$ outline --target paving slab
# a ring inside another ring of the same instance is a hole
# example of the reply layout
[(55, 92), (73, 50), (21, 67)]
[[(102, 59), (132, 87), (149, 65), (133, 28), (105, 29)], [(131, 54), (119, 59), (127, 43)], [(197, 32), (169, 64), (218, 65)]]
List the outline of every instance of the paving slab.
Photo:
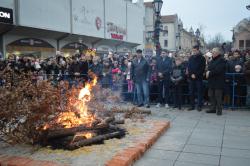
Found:
[(222, 141), (222, 139), (216, 139), (206, 138), (204, 135), (204, 138), (197, 138), (191, 137), (188, 142), (189, 145), (197, 145), (210, 146), (221, 147)]
[(200, 154), (216, 155), (220, 155), (221, 149), (220, 147), (203, 146), (196, 145), (186, 145), (184, 148), (183, 152), (188, 152)]
[(177, 161), (174, 165), (175, 166), (216, 166), (214, 165), (206, 164), (196, 163), (190, 162), (184, 161), (186, 162), (181, 161)]
[(179, 152), (171, 151), (162, 150), (156, 149), (151, 149), (142, 157), (146, 158), (161, 159), (167, 160), (171, 160), (175, 161), (177, 158), (179, 154)]
[(182, 152), (184, 153), (181, 153), (177, 160), (180, 161), (186, 162), (184, 161), (200, 164), (217, 165), (219, 165), (220, 156), (212, 155), (197, 154), (193, 153), (188, 153)]
[(232, 157), (237, 157), (246, 158), (250, 158), (250, 150), (235, 149), (229, 148), (224, 148), (223, 147), (221, 155), (222, 154), (223, 156)]
[(172, 166), (174, 165), (174, 161), (170, 160), (163, 160), (159, 159), (145, 158), (147, 159), (140, 160), (135, 163), (134, 166)]
[(230, 157), (223, 156), (221, 157), (220, 166), (248, 166), (250, 165), (249, 162), (250, 164), (250, 159), (242, 158), (240, 158)]

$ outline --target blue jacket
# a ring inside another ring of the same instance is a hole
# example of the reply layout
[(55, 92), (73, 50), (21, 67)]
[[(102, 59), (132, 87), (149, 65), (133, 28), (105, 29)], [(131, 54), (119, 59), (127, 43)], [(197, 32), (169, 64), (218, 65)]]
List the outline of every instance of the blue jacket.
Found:
[(145, 59), (146, 58), (141, 58), (141, 60), (139, 64), (137, 59), (133, 61), (131, 70), (132, 74), (132, 79), (133, 79), (135, 83), (140, 83), (147, 80), (149, 81), (150, 77), (150, 67), (148, 63)]

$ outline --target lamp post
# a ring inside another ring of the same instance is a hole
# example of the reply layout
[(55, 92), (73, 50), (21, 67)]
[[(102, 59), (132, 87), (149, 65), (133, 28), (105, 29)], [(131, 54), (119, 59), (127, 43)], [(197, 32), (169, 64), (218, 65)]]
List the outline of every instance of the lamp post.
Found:
[(162, 8), (163, 2), (162, 0), (155, 0), (151, 3), (153, 3), (154, 10), (156, 18), (154, 26), (154, 41), (156, 49), (156, 56), (160, 56), (161, 50), (161, 48), (159, 40), (161, 28), (160, 25), (161, 25), (160, 14)]
[(197, 45), (200, 46), (200, 38), (199, 40), (200, 36), (200, 31), (197, 27), (197, 29), (195, 33), (197, 41)]

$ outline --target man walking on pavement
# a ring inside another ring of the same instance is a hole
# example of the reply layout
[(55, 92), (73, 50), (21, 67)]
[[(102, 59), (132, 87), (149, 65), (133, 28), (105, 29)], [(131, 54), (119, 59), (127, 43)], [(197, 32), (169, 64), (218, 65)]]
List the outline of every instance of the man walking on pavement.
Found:
[(197, 94), (197, 110), (200, 111), (202, 110), (203, 100), (203, 76), (205, 69), (206, 65), (206, 61), (205, 59), (202, 55), (199, 49), (199, 46), (194, 46), (192, 52), (193, 50), (193, 54), (190, 58), (188, 62), (187, 73), (188, 71), (189, 85), (189, 89), (191, 106), (188, 110), (190, 111), (195, 109), (195, 94)]

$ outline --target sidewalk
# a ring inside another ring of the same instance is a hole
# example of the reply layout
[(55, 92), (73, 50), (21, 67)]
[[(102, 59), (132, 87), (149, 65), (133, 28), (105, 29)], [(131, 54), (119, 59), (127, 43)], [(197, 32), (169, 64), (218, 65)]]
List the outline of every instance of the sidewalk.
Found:
[(152, 147), (141, 159), (134, 164), (136, 166), (249, 166), (250, 160), (250, 111), (223, 111), (223, 116), (216, 116), (216, 114), (206, 114), (205, 111), (200, 112), (194, 111), (181, 111), (177, 110), (171, 111), (164, 108), (158, 109), (153, 108), (153, 119), (165, 119), (171, 121), (171, 127)]

